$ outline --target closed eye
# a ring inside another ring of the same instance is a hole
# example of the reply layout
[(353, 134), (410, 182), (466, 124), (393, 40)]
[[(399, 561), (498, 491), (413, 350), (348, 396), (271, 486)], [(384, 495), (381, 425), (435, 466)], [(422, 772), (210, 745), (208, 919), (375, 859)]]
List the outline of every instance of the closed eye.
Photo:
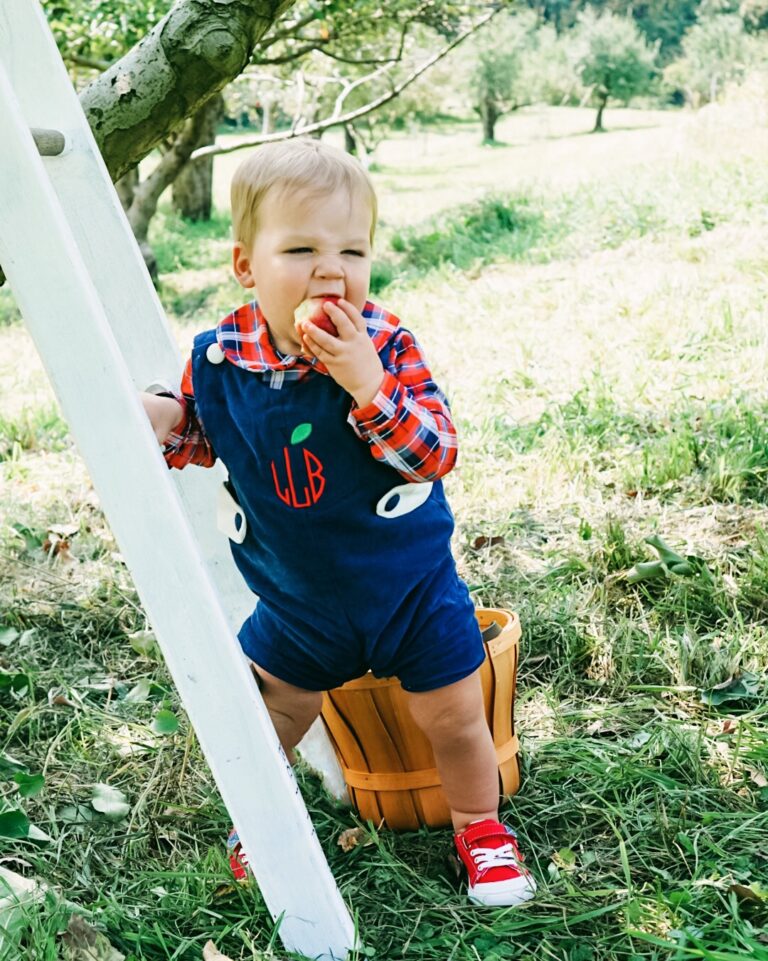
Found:
[(308, 247), (297, 247), (293, 248), (287, 249), (287, 253), (292, 254), (299, 254), (308, 253), (312, 252), (312, 248)]
[(351, 249), (347, 249), (342, 251), (343, 254), (347, 254), (359, 257), (364, 257), (366, 252), (359, 250)]

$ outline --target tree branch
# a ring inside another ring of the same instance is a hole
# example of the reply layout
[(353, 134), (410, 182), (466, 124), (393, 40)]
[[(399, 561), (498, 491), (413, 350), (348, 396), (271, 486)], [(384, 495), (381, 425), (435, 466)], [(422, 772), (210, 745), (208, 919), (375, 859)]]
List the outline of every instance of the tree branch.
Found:
[(365, 105), (345, 114), (335, 115), (313, 123), (268, 135), (261, 135), (227, 147), (216, 145), (199, 148), (193, 152), (190, 159), (195, 160), (206, 156), (227, 154), (250, 147), (270, 142), (280, 141), (311, 134), (333, 127), (353, 122), (363, 116), (372, 112), (395, 98), (407, 87), (431, 67), (466, 39), (491, 20), (499, 11), (494, 10), (425, 61), (388, 92)]
[(256, 56), (253, 57), (251, 62), (255, 65), (260, 66), (276, 66), (291, 62), (304, 56), (321, 47), (327, 41), (320, 38), (317, 38), (311, 41), (307, 41), (305, 45), (279, 56), (267, 58), (263, 58)]
[(169, 132), (179, 128), (185, 118), (196, 112), (203, 104), (243, 71), (258, 40), (294, 0), (180, 0), (142, 41), (89, 85), (81, 95), (80, 100), (112, 178), (117, 179), (151, 151)]
[(74, 53), (64, 51), (62, 55), (64, 60), (76, 66), (80, 66), (100, 71), (106, 71), (113, 63), (109, 61), (104, 61)]

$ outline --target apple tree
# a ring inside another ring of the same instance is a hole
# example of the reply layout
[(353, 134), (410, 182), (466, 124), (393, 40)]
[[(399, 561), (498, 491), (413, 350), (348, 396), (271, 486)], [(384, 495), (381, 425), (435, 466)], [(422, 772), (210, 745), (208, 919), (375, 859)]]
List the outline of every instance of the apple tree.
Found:
[(593, 132), (603, 132), (603, 113), (610, 98), (626, 103), (633, 97), (648, 92), (655, 73), (656, 49), (649, 46), (633, 21), (606, 11), (597, 16), (592, 10), (587, 10), (579, 16), (573, 32), (579, 51), (575, 67), (585, 87), (592, 90), (592, 96), (598, 108)]

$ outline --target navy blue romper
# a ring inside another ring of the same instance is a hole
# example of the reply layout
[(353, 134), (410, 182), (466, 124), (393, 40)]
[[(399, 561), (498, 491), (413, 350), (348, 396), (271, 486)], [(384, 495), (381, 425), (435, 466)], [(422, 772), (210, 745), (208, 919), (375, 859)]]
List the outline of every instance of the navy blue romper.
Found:
[(238, 634), (247, 657), (276, 677), (307, 690), (327, 690), (371, 670), (377, 677), (397, 676), (406, 690), (425, 691), (451, 684), (474, 672), (483, 661), (484, 652), (468, 589), (457, 573), (449, 547), (454, 521), (440, 481), (434, 483), (426, 501), (408, 513), (397, 514), (398, 495), (386, 495), (406, 481), (396, 470), (378, 461), (346, 420), (352, 399), (330, 376), (313, 372), (276, 390), (260, 375), (223, 359), (216, 347), (208, 360), (207, 349), (217, 341), (215, 329), (196, 336), (192, 354), (192, 372), (197, 412), (215, 452), (227, 467), (232, 492), (247, 520), (243, 543), (230, 542), (236, 565), (259, 601)]

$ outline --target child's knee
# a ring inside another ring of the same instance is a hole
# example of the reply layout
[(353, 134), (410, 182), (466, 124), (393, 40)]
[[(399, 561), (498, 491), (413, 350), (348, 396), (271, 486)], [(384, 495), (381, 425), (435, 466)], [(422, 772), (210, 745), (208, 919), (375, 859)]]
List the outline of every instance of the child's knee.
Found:
[(487, 728), (481, 690), (473, 675), (445, 688), (438, 689), (434, 691), (409, 694), (408, 702), (414, 722), (432, 739), (472, 739)]

